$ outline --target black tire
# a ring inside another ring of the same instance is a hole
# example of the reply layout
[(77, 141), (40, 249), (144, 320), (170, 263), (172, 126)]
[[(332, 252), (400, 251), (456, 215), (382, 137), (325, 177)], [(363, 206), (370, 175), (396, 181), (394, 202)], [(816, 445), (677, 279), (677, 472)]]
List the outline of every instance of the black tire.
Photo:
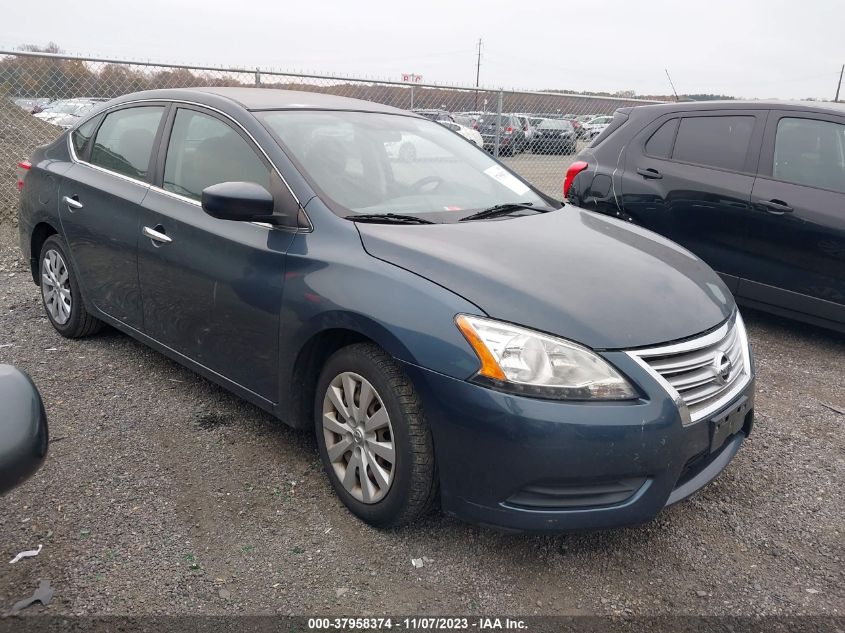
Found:
[[(53, 235), (47, 238), (42, 246), (38, 262), (39, 283), (42, 287), (42, 301), (47, 317), (56, 331), (66, 338), (79, 338), (93, 335), (102, 329), (103, 323), (88, 313), (85, 307), (82, 293), (77, 280), (75, 271), (67, 253), (67, 249), (62, 239), (57, 235)], [(45, 272), (45, 259), (51, 250), (59, 253), (67, 271), (67, 282), (69, 287), (71, 299), (70, 314), (65, 323), (61, 323), (55, 319), (47, 305), (43, 288), (43, 276)]]
[[(438, 499), (439, 486), (431, 432), (424, 416), (419, 398), (412, 384), (395, 360), (375, 344), (359, 343), (343, 348), (331, 356), (323, 367), (318, 382), (314, 405), (315, 427), (319, 451), (328, 477), (336, 493), (351, 512), (367, 523), (376, 527), (391, 528), (410, 523), (432, 510)], [(322, 421), (324, 399), (331, 382), (343, 372), (352, 372), (367, 380), (378, 394), (389, 416), (396, 459), (394, 466), (393, 479), (384, 497), (376, 503), (365, 503), (355, 498), (344, 486), (329, 459)]]

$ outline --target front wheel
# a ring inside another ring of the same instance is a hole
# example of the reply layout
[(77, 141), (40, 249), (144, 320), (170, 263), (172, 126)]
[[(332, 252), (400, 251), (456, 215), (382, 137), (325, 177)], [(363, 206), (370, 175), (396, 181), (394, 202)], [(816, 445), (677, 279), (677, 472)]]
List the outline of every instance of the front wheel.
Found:
[(415, 389), (396, 361), (374, 344), (356, 344), (337, 351), (326, 363), (319, 378), (315, 404), (316, 435), (321, 458), (333, 488), (350, 511), (366, 522), (377, 527), (396, 527), (413, 521), (429, 511), (435, 504), (438, 488), (432, 438)]
[(78, 338), (94, 334), (102, 328), (103, 323), (88, 313), (83, 303), (82, 294), (63, 241), (56, 235), (51, 235), (43, 244), (39, 257), (39, 279), (43, 304), (49, 320), (58, 333), (67, 338)]

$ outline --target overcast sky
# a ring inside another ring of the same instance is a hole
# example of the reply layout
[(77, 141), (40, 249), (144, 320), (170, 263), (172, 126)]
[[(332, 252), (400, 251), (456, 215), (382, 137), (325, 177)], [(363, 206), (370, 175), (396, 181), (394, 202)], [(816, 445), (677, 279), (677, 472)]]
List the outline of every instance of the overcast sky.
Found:
[(833, 100), (841, 64), (845, 61), (845, 2), (841, 0), (675, 0), (576, 2), (553, 0), (464, 2), (381, 0), (242, 1), (220, 0), (75, 0), (38, 0), (34, 3), (12, 2), (0, 24), (0, 47), (54, 41), (69, 53), (215, 65), (262, 66), (399, 80), (403, 72), (421, 73), (424, 81), (471, 85), (475, 83), (476, 41), (482, 37), (481, 84), (490, 87), (619, 91), (634, 90), (640, 94), (666, 94), (671, 92), (663, 69), (668, 67), (679, 93), (720, 93), (746, 97), (821, 98)]

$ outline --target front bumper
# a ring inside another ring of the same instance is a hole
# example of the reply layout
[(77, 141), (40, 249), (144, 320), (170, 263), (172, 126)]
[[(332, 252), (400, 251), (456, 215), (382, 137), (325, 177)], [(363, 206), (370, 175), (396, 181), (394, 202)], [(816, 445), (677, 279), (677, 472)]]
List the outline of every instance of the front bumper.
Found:
[(575, 403), (550, 401), (505, 394), (408, 364), (404, 367), (419, 391), (432, 431), (440, 476), (442, 508), (445, 513), (475, 523), (519, 531), (560, 531), (576, 529), (608, 528), (640, 523), (651, 519), (663, 508), (688, 496), (716, 477), (734, 456), (753, 425), (754, 377), (738, 396), (713, 417), (685, 427), (675, 404), (655, 381), (624, 354), (608, 353), (606, 357), (644, 389), (647, 395), (634, 402)]

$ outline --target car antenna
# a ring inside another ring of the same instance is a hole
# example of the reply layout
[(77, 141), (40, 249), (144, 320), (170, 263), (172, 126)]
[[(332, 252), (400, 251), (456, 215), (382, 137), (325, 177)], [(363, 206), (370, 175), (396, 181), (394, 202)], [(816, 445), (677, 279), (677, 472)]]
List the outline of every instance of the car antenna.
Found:
[(668, 69), (664, 68), (664, 70), (671, 86), (677, 103), (678, 101), (679, 103), (679, 98), (670, 75), (669, 74)]

